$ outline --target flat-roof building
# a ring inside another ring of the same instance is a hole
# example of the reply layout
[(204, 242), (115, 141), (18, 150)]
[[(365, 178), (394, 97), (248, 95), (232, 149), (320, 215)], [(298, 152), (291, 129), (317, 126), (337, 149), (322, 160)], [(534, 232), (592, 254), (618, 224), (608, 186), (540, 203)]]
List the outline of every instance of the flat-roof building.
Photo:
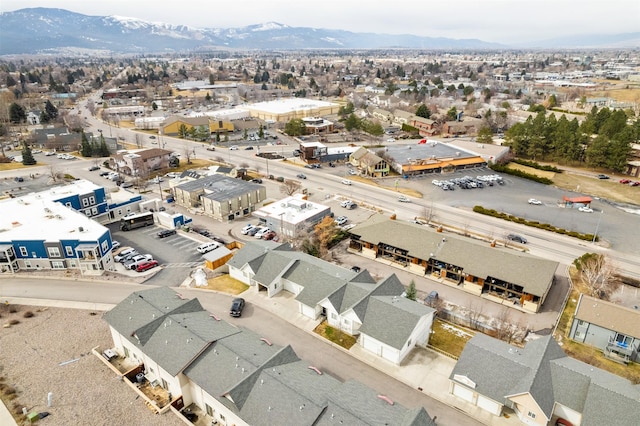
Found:
[(265, 206), (255, 212), (254, 216), (260, 219), (261, 224), (268, 227), (282, 236), (295, 237), (301, 232), (313, 226), (322, 220), (325, 216), (329, 216), (332, 213), (330, 207), (304, 199), (303, 194), (296, 194)]
[(335, 103), (303, 98), (289, 98), (257, 103), (243, 106), (242, 108), (248, 110), (252, 116), (266, 121), (271, 120), (275, 122), (287, 122), (293, 119), (302, 119), (307, 117), (324, 116), (338, 113), (339, 105)]

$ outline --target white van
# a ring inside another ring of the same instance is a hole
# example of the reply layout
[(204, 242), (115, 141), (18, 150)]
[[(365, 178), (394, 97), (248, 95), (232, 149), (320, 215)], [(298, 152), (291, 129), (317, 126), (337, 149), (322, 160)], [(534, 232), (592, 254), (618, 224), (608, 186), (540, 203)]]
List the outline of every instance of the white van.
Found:
[(200, 245), (197, 247), (197, 251), (202, 254), (204, 254), (208, 252), (218, 248), (220, 244), (216, 242), (209, 242)]

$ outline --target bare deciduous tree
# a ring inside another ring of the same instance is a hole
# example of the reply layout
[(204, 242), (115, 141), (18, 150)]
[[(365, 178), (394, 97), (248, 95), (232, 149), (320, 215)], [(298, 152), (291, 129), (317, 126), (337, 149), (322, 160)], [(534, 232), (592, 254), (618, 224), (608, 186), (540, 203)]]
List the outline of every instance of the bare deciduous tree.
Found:
[(478, 330), (481, 318), (483, 317), (483, 305), (476, 306), (476, 304), (471, 302), (468, 308), (468, 316), (470, 323), (470, 327), (475, 330)]
[(583, 282), (590, 296), (605, 300), (609, 300), (612, 294), (616, 291), (619, 286), (619, 282), (615, 278), (616, 272), (616, 268), (611, 259), (604, 255), (591, 253), (580, 258), (580, 261), (576, 264)]
[(299, 190), (302, 186), (300, 182), (293, 180), (285, 180), (282, 184), (280, 188), (280, 191), (288, 196), (292, 195)]
[(184, 144), (183, 147), (183, 152), (186, 159), (187, 164), (191, 164), (191, 157), (192, 157), (195, 150), (187, 145), (188, 144)]

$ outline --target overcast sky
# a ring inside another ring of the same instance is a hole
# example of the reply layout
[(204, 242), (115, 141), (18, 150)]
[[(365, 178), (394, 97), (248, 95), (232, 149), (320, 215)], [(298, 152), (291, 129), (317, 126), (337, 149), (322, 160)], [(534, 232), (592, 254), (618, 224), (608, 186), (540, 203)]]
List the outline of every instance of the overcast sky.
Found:
[(273, 0), (242, 0), (238, 1), (194, 0), (168, 1), (146, 0), (0, 0), (0, 11), (4, 12), (33, 7), (60, 8), (88, 15), (115, 15), (142, 19), (147, 21), (189, 25), (202, 28), (230, 28), (275, 21), (290, 26), (335, 29), (386, 34), (409, 34), (434, 37), (471, 38), (506, 44), (522, 43), (571, 35), (594, 34), (614, 34), (640, 31), (640, 0), (619, 0), (613, 3), (602, 0), (465, 0), (450, 1), (407, 0), (399, 2), (350, 0), (291, 1)]

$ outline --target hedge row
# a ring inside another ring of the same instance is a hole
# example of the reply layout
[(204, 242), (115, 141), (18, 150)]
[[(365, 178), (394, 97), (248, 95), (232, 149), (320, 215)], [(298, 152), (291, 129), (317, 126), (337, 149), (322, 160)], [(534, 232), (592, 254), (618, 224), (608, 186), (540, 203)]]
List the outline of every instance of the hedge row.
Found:
[[(584, 234), (574, 231), (569, 231), (565, 229), (557, 227), (553, 225), (544, 223), (540, 223), (537, 221), (530, 221), (520, 217), (515, 216), (492, 209), (487, 209), (481, 206), (476, 205), (473, 209), (474, 212), (494, 217), (513, 222), (561, 234), (566, 235), (583, 240), (591, 242), (594, 238), (594, 234)], [(596, 236), (596, 242), (600, 239)]]
[(547, 185), (550, 185), (554, 182), (550, 179), (521, 171), (516, 169), (511, 169), (506, 166), (508, 165), (498, 164), (492, 164), (488, 167), (495, 171), (504, 173), (523, 178), (535, 181), (539, 183)]
[(540, 170), (554, 172), (558, 173), (562, 173), (563, 171), (554, 166), (546, 165), (542, 165), (534, 161), (532, 161), (521, 159), (514, 159), (513, 162), (519, 164)]

